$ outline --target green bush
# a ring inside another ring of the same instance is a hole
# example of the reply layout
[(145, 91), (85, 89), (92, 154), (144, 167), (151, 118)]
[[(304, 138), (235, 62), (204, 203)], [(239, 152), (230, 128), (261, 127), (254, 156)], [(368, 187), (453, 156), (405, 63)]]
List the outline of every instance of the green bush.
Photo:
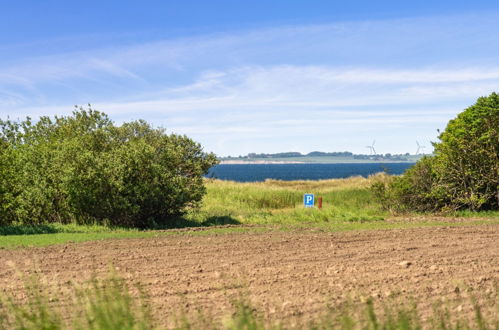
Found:
[(43, 116), (34, 124), (29, 118), (22, 122), (0, 121), (0, 224), (20, 223), (25, 224), (39, 224), (56, 222), (85, 224), (91, 223), (137, 227), (166, 224), (168, 220), (197, 205), (205, 192), (202, 175), (217, 162), (215, 155), (202, 152), (201, 146), (185, 136), (167, 135), (163, 129), (156, 129), (141, 120), (117, 126), (103, 113), (90, 109), (78, 108), (72, 116), (51, 118)]
[(455, 118), (449, 122), (444, 132), (439, 135), (439, 142), (434, 143), (434, 156), (423, 158), (413, 167), (387, 185), (380, 182), (371, 187), (387, 208), (399, 210), (433, 211), (438, 210), (458, 210), (467, 209), (475, 211), (482, 210), (499, 210), (499, 95), (493, 92), (490, 96), (479, 98), (475, 104), (466, 109)]
[(439, 183), (446, 192), (455, 208), (468, 208), (473, 210), (490, 209), (499, 209), (499, 94), (493, 93), (488, 97), (482, 97), (477, 100), (476, 104), (468, 108), (448, 123), (446, 130), (439, 137), (441, 142), (435, 144), (435, 167), (440, 174)]

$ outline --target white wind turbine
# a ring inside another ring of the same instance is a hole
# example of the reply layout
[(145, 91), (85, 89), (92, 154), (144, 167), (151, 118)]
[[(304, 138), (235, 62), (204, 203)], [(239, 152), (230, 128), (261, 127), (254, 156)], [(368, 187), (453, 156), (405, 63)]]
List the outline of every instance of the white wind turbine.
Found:
[(370, 155), (376, 155), (376, 152), (374, 147), (375, 143), (375, 140), (373, 140), (372, 145), (368, 146), (365, 147), (370, 149)]
[[(416, 155), (419, 155), (420, 150), (422, 150), (426, 147), (421, 145), (420, 145), (418, 141), (416, 141), (417, 146)], [(424, 152), (423, 150), (423, 154), (424, 156)]]

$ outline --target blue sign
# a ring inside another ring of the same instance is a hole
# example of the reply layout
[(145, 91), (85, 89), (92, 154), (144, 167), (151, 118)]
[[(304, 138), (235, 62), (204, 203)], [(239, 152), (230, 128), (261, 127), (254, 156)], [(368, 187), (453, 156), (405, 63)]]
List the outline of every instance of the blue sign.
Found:
[(314, 194), (304, 194), (304, 206), (307, 207), (314, 207)]

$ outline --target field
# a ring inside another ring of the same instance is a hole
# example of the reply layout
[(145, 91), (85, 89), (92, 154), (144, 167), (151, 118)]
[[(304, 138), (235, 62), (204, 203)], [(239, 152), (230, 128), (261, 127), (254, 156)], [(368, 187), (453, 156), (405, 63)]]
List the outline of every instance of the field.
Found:
[[(112, 268), (117, 276), (122, 278), (134, 298), (147, 304), (152, 316), (148, 326), (190, 328), (252, 328), (271, 327), (296, 328), (367, 327), (373, 329), (392, 322), (395, 328), (404, 328), (403, 324), (439, 328), (450, 325), (498, 329), (499, 220), (498, 213), (437, 215), (408, 214), (395, 216), (387, 213), (374, 201), (368, 188), (373, 181), (386, 179), (383, 175), (366, 179), (356, 178), (341, 180), (290, 182), (271, 181), (247, 184), (215, 181), (207, 181), (208, 193), (202, 208), (178, 219), (172, 226), (193, 228), (142, 231), (93, 227), (48, 226), (36, 229), (23, 227), (3, 229), (4, 236), (0, 237), (0, 296), (11, 298), (16, 309), (30, 297), (23, 280), (34, 274), (44, 287), (47, 309), (60, 312), (62, 324), (71, 324), (72, 310), (77, 309), (74, 290), (94, 278), (106, 278)], [(302, 192), (311, 192), (324, 197), (324, 210), (302, 209)], [(13, 235), (31, 231), (31, 235)], [(14, 308), (10, 310), (11, 317), (16, 313)]]

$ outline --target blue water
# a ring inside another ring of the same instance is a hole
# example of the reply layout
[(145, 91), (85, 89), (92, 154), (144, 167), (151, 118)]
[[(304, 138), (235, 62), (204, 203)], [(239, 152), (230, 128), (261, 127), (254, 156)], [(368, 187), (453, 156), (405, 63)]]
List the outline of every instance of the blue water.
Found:
[(402, 174), (405, 170), (413, 165), (413, 163), (352, 163), (348, 164), (223, 164), (212, 167), (206, 177), (243, 182), (249, 182), (264, 181), (265, 179), (292, 180), (313, 180), (337, 178), (346, 178), (352, 176), (361, 176), (366, 177), (372, 174), (385, 171), (391, 174)]

